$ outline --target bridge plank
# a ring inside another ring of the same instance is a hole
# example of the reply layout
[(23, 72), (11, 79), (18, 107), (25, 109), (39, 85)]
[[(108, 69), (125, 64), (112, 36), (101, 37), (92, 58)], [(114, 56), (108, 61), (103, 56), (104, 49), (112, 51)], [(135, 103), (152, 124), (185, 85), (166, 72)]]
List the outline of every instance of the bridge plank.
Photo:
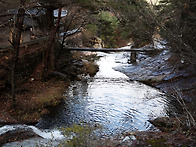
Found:
[(101, 52), (124, 52), (122, 51), (126, 52), (130, 52), (134, 51), (141, 52), (156, 51), (156, 49), (152, 49), (148, 48), (145, 49), (139, 48), (140, 49), (136, 48), (130, 48), (132, 49), (128, 48), (83, 48), (71, 47), (67, 47), (69, 48), (65, 48), (72, 51), (86, 51)]

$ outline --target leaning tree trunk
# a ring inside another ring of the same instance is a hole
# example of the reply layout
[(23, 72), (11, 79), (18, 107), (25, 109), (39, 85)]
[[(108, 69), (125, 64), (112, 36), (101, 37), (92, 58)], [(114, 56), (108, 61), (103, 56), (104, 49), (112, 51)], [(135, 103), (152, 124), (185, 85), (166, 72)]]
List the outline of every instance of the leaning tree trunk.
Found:
[[(59, 28), (60, 21), (61, 17), (61, 12), (62, 8), (60, 7), (59, 9), (58, 18), (56, 26), (52, 31), (49, 37), (49, 39), (48, 43), (46, 47), (46, 52), (44, 58), (44, 68), (42, 76), (42, 80), (44, 80), (46, 76), (49, 69), (50, 67), (53, 71), (54, 70), (55, 60), (55, 56), (54, 51), (55, 53), (54, 49), (54, 45), (53, 45), (55, 40), (56, 34)], [(50, 66), (49, 64), (50, 62)]]
[(14, 108), (16, 105), (15, 93), (16, 77), (15, 75), (17, 63), (18, 61), (19, 51), (21, 36), (22, 27), (25, 14), (24, 3), (25, 5), (25, 0), (21, 0), (21, 4), (19, 10), (18, 8), (18, 12), (16, 18), (14, 31), (12, 33), (12, 39), (11, 43), (13, 47), (13, 55), (12, 60), (11, 77), (12, 93), (12, 107)]

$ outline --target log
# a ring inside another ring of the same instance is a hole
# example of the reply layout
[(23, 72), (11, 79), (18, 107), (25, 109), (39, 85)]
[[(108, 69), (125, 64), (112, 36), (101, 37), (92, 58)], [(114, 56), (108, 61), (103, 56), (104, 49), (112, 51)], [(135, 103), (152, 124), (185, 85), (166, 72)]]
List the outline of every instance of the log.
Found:
[(136, 51), (139, 52), (145, 52), (154, 51), (158, 51), (154, 49), (142, 49), (130, 48), (132, 49), (128, 48), (83, 48), (71, 47), (67, 47), (69, 48), (64, 48), (71, 51), (86, 51), (101, 52), (123, 52), (121, 51), (128, 52)]

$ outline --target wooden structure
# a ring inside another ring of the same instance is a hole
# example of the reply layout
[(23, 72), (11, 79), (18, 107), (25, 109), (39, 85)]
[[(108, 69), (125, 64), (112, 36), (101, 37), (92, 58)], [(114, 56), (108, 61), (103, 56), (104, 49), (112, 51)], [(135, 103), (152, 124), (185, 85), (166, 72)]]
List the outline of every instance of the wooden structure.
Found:
[[(70, 47), (65, 47), (64, 49), (71, 51), (82, 51), (99, 52), (131, 52), (130, 55), (130, 59), (127, 61), (130, 63), (135, 63), (136, 61), (137, 56), (137, 52), (151, 52), (160, 51), (160, 48), (159, 50), (152, 48), (138, 48), (140, 49), (136, 48), (86, 48)], [(26, 45), (30, 46), (31, 45), (40, 44), (38, 43), (46, 41), (48, 40), (48, 36), (44, 37), (26, 42), (21, 44), (20, 47), (22, 47)], [(8, 46), (4, 47), (0, 47), (0, 52), (9, 51), (13, 47), (11, 46)]]
[(135, 48), (81, 48), (71, 47), (67, 47), (69, 48), (65, 48), (72, 51), (86, 51), (101, 52), (131, 52), (130, 55), (130, 59), (128, 59), (128, 63), (136, 63), (137, 55), (136, 51), (137, 52), (149, 52), (156, 51), (158, 50), (148, 48), (144, 49), (140, 48), (139, 49)]
[(65, 49), (68, 49), (66, 50), (79, 51), (86, 51), (101, 52), (134, 52), (132, 51), (139, 52), (144, 52), (155, 51), (155, 49), (145, 49), (139, 48), (141, 49), (133, 48), (129, 49), (131, 48), (81, 48), (73, 47), (69, 47)]

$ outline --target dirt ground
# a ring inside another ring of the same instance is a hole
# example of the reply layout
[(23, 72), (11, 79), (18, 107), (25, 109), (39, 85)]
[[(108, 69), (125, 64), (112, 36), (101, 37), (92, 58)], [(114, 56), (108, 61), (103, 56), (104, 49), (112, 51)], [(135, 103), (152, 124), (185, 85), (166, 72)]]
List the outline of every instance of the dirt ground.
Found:
[(55, 106), (62, 102), (65, 98), (63, 95), (64, 92), (69, 85), (69, 82), (65, 82), (60, 80), (52, 79), (46, 82), (42, 82), (38, 76), (39, 74), (40, 76), (40, 65), (39, 65), (32, 75), (30, 79), (28, 81), (17, 87), (16, 96), (16, 108), (12, 109), (11, 104), (11, 94), (10, 96), (11, 91), (8, 90), (5, 94), (1, 96), (3, 100), (0, 104), (1, 109), (0, 116), (0, 123), (4, 124), (19, 123), (32, 123), (37, 122), (39, 118), (45, 114), (49, 113), (50, 109)]

